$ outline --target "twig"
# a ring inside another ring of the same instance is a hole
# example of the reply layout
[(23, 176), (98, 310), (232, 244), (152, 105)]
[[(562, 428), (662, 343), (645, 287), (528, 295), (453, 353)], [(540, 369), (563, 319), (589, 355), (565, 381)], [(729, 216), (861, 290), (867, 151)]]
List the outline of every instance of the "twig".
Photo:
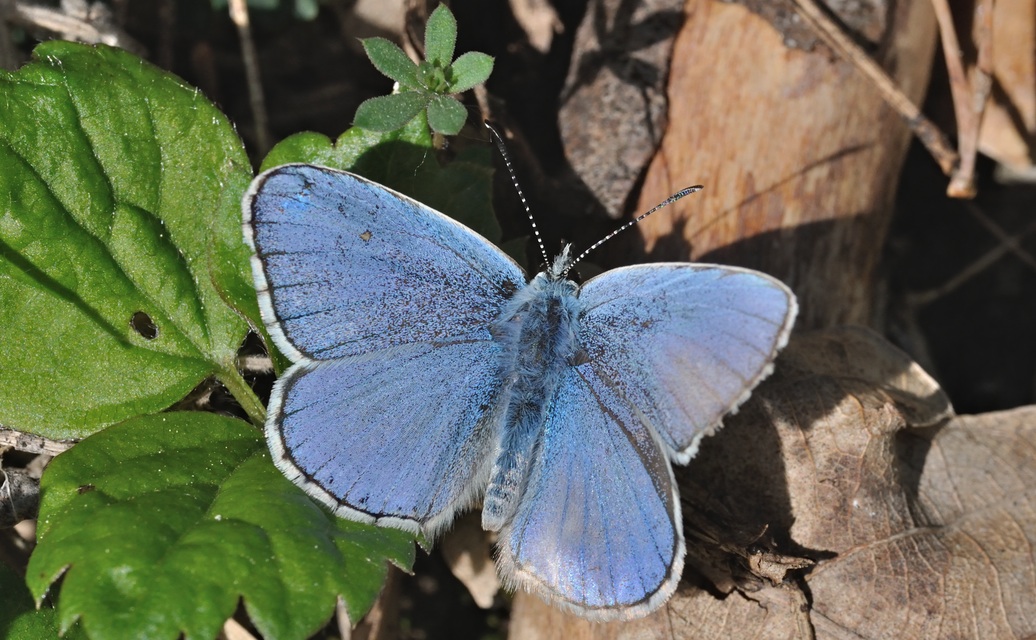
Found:
[(256, 141), (258, 148), (259, 155), (265, 155), (272, 145), (258, 64), (258, 56), (251, 33), (246, 0), (229, 0), (229, 10), (231, 18), (237, 28), (239, 35), (246, 78), (254, 121)]
[(942, 45), (958, 129), (958, 148), (960, 155), (960, 163), (953, 173), (947, 191), (951, 197), (975, 197), (974, 174), (977, 142), (978, 119), (971, 102), (971, 92), (951, 11), (947, 0), (931, 0), (939, 28)]
[(222, 637), (226, 640), (255, 640), (257, 637), (252, 634), (239, 622), (233, 618), (229, 618), (224, 624), (222, 630)]
[(488, 92), (484, 85), (478, 85), (473, 88), (473, 93), (480, 112), (480, 119), (483, 121), (494, 121), (493, 113), (489, 98)]
[(424, 31), (430, 12), (427, 1), (419, 0), (404, 0), (404, 21), (401, 37), (403, 49), (412, 60), (420, 62), (424, 56)]
[(76, 442), (64, 440), (52, 440), (44, 437), (26, 433), (0, 426), (0, 447), (10, 447), (16, 450), (37, 454), (43, 454), (54, 456), (72, 447)]
[(89, 16), (72, 16), (58, 9), (25, 3), (16, 3), (16, 13), (10, 18), (15, 22), (30, 29), (41, 29), (59, 34), (62, 38), (90, 44), (101, 43), (122, 48), (140, 55), (144, 54), (144, 47), (115, 25), (103, 20), (93, 19)]
[(975, 38), (978, 49), (978, 59), (969, 80), (948, 0), (931, 0), (937, 18), (950, 84), (951, 93), (957, 122), (960, 164), (951, 177), (946, 193), (952, 198), (973, 198), (976, 194), (975, 179), (974, 175), (982, 117), (986, 107), (992, 84), (991, 72), (992, 64), (992, 0), (980, 0), (975, 9)]
[(343, 598), (339, 596), (336, 603), (335, 618), (341, 640), (351, 640), (352, 636), (352, 625), (349, 619), (347, 610)]
[(272, 359), (269, 355), (246, 355), (240, 356), (237, 360), (237, 367), (242, 371), (248, 373), (272, 373), (274, 370)]
[[(978, 51), (977, 61), (971, 75), (972, 101), (971, 106), (975, 115), (975, 129), (970, 134), (972, 139), (969, 145), (973, 155), (977, 154), (983, 116), (988, 103), (992, 88), (993, 60), (993, 20), (994, 0), (979, 0), (975, 10), (973, 35)], [(959, 136), (963, 138), (963, 132), (959, 132)], [(951, 190), (954, 185), (951, 180)]]
[(14, 0), (0, 0), (0, 68), (8, 70), (13, 70), (17, 68), (18, 63), (16, 51), (10, 32), (10, 22), (14, 19), (17, 9)]
[(968, 265), (957, 274), (939, 286), (923, 291), (907, 293), (904, 300), (912, 307), (924, 306), (955, 290), (979, 274), (1009, 252), (1018, 251), (1022, 240), (1036, 230), (1036, 221), (1033, 221), (1015, 236), (1006, 238), (1002, 243)]
[(841, 28), (831, 20), (813, 0), (792, 0), (798, 13), (830, 48), (845, 59), (874, 84), (887, 103), (899, 114), (937, 162), (944, 173), (949, 177), (955, 171), (960, 158), (945, 136), (896, 85), (893, 79), (861, 48), (842, 32)]
[(992, 220), (974, 203), (966, 203), (966, 209), (982, 226), (1020, 260), (1036, 272), (1036, 258), (1022, 247), (1020, 242), (1026, 232), (1013, 236), (1009, 234)]
[(556, 10), (545, 0), (509, 0), (511, 11), (516, 21), (523, 30), (530, 45), (540, 53), (544, 54), (548, 53), (555, 35), (563, 33), (564, 26)]

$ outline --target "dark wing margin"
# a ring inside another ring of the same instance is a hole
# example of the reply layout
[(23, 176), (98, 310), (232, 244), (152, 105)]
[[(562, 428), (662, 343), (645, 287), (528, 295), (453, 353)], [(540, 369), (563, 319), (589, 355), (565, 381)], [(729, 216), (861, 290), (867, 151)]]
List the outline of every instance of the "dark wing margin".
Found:
[(495, 342), (459, 342), (439, 345), (407, 345), (364, 356), (353, 356), (329, 362), (310, 362), (294, 365), (279, 379), (272, 394), (266, 430), (274, 462), (287, 477), (343, 518), (435, 536), (457, 513), (479, 498), (489, 472), (491, 443), (499, 418), (496, 404), (499, 388)]

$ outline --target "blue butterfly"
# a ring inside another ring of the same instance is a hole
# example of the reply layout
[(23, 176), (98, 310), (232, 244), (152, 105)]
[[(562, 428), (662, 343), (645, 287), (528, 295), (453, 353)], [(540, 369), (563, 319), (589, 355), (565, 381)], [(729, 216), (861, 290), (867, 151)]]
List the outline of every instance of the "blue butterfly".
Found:
[(258, 175), (243, 201), (244, 236), (254, 252), (252, 265), (262, 316), (276, 345), (294, 364), (277, 380), (270, 402), (265, 434), (276, 465), (294, 482), (343, 518), (437, 536), (460, 512), (482, 501), (483, 528), (499, 533), (497, 561), (502, 580), (585, 617), (600, 621), (640, 617), (660, 607), (674, 592), (682, 572), (685, 550), (678, 493), (670, 461), (685, 465), (699, 445), (771, 370), (775, 354), (786, 343), (796, 311), (795, 297), (780, 281), (758, 272), (733, 267), (665, 262), (614, 269), (579, 285), (565, 277), (573, 261), (567, 249), (531, 281), (514, 261), (472, 230), (406, 196), (350, 173), (296, 163)]

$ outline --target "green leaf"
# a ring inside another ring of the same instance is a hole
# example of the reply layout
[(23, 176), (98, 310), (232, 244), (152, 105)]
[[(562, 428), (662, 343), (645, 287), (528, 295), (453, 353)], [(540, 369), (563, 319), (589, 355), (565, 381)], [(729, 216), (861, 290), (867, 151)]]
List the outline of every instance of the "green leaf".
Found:
[(252, 176), (249, 162), (230, 122), (194, 89), (123, 50), (54, 41), (37, 46), (33, 61), (15, 73), (0, 73), (0, 202), (5, 203), (0, 218), (0, 326), (5, 327), (0, 354), (0, 424), (54, 438), (79, 437), (131, 416), (163, 410), (213, 373), (233, 369), (236, 351), (249, 326), (239, 312), (261, 325), (240, 228), (240, 199)]
[(377, 97), (366, 100), (358, 108), (354, 118), (354, 125), (373, 131), (386, 132), (400, 129), (425, 108), (431, 96), (413, 91), (407, 91), (397, 94)]
[(435, 97), (429, 104), (427, 110), (428, 123), (432, 130), (443, 135), (455, 135), (462, 129), (467, 117), (467, 111), (457, 100), (449, 96), (441, 95)]
[(443, 94), (448, 93), (451, 82), (446, 76), (450, 68), (443, 68), (424, 61), (419, 64), (416, 74), (417, 79), (421, 86), (421, 89), (427, 93), (436, 94)]
[(425, 59), (432, 64), (441, 68), (445, 68), (449, 66), (453, 58), (457, 35), (457, 25), (456, 20), (451, 11), (444, 5), (440, 4), (430, 15), (426, 25), (425, 36)]
[(386, 574), (388, 561), (407, 568), (414, 558), (411, 535), (338, 519), (315, 504), (272, 465), (259, 432), (244, 422), (211, 414), (174, 412), (132, 419), (95, 434), (53, 460), (43, 476), (38, 545), (29, 562), (27, 582), (38, 601), (63, 573), (57, 603), (62, 630), (78, 619), (92, 639), (146, 637), (214, 638), (241, 598), (252, 622), (266, 638), (305, 638), (319, 629), (332, 615), (338, 594), (342, 596), (352, 620), (358, 620), (374, 601)]
[(416, 88), (418, 84), (415, 76), (417, 69), (417, 64), (412, 61), (401, 48), (394, 43), (384, 38), (375, 37), (362, 40), (363, 47), (372, 63), (382, 74), (399, 83), (404, 88)]
[[(52, 640), (58, 637), (58, 627), (56, 614), (53, 608), (45, 606), (37, 610), (30, 592), (24, 581), (4, 564), (0, 563), (0, 619), (0, 637), (9, 640)], [(81, 628), (77, 625), (64, 635), (64, 640), (78, 640), (86, 637)]]
[(479, 52), (468, 52), (458, 57), (451, 66), (452, 82), (449, 89), (450, 93), (461, 93), (485, 82), (492, 72), (494, 61), (493, 57)]
[(349, 129), (335, 142), (320, 134), (308, 133), (291, 136), (275, 146), (262, 164), (262, 170), (293, 162), (311, 163), (354, 172), (407, 195), (463, 223), (493, 242), (499, 242), (501, 231), (492, 209), (492, 162), (490, 148), (483, 146), (470, 148), (460, 153), (447, 166), (441, 166), (436, 159), (432, 136), (422, 113), (400, 130), (383, 134), (356, 127)]
[[(259, 168), (260, 173), (278, 166), (293, 163), (306, 163), (315, 165), (341, 168), (340, 164), (341, 152), (337, 150), (334, 143), (326, 135), (314, 132), (301, 132), (285, 138), (275, 145), (263, 160)], [(365, 134), (370, 140), (379, 141), (394, 134), (380, 133), (355, 127), (348, 131), (356, 130)]]

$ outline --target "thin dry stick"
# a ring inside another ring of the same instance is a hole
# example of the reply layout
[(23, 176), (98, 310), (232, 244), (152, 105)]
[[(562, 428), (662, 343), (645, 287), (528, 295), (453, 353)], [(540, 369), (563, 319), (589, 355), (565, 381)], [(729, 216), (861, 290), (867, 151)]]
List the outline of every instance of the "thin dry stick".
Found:
[(352, 636), (352, 625), (349, 619), (347, 610), (343, 599), (340, 595), (337, 599), (335, 614), (336, 622), (339, 632), (340, 640), (351, 640)]
[(1036, 259), (1017, 242), (1020, 238), (1010, 235), (992, 220), (977, 206), (973, 203), (966, 203), (967, 211), (992, 235), (999, 241), (1020, 260), (1034, 270), (1036, 270)]
[(21, 432), (0, 425), (0, 447), (8, 447), (21, 451), (38, 454), (56, 455), (72, 447), (75, 442), (67, 441), (53, 440), (36, 435)]
[(10, 32), (11, 22), (17, 11), (14, 0), (0, 0), (0, 68), (8, 70), (16, 70), (18, 63), (16, 51)]
[(164, 69), (172, 69), (174, 61), (174, 39), (177, 23), (177, 14), (175, 0), (161, 0), (158, 5), (158, 21), (162, 25), (157, 34), (157, 58), (159, 66)]
[(1019, 233), (1006, 239), (999, 245), (974, 261), (940, 286), (924, 291), (908, 293), (905, 297), (906, 302), (912, 307), (924, 306), (938, 299), (955, 290), (979, 274), (1009, 252), (1020, 251), (1020, 243), (1027, 236), (1036, 230), (1036, 221), (1033, 221)]
[(231, 19), (236, 25), (241, 43), (242, 56), (249, 93), (251, 110), (253, 114), (258, 155), (264, 155), (271, 148), (271, 135), (268, 128), (268, 118), (266, 112), (258, 63), (258, 57), (251, 33), (246, 0), (229, 0), (229, 10)]
[(243, 373), (271, 373), (274, 369), (272, 359), (267, 355), (248, 355), (237, 358), (237, 366)]
[(977, 145), (978, 118), (971, 101), (971, 88), (966, 72), (952, 14), (947, 0), (931, 0), (939, 28), (943, 51), (948, 74), (952, 99), (958, 130), (958, 148), (960, 155), (959, 165), (953, 173), (947, 191), (951, 197), (973, 198), (975, 194), (974, 173)]
[(906, 123), (925, 146), (947, 176), (951, 176), (959, 162), (959, 157), (945, 136), (896, 85), (892, 78), (840, 29), (813, 0), (792, 0), (799, 14), (830, 48), (845, 59), (874, 84), (886, 102), (902, 116)]
[(974, 175), (982, 117), (987, 105), (992, 83), (992, 20), (993, 0), (980, 0), (975, 9), (975, 39), (978, 50), (978, 59), (969, 79), (965, 66), (951, 11), (947, 0), (931, 0), (939, 26), (957, 123), (960, 164), (952, 176), (947, 191), (949, 196), (959, 198), (973, 198), (976, 194), (975, 179)]
[(233, 618), (229, 618), (224, 624), (222, 630), (222, 635), (225, 640), (256, 640), (256, 636), (250, 633), (243, 625)]
[(483, 121), (494, 121), (493, 114), (488, 95), (488, 92), (483, 83), (473, 88), (473, 93)]
[[(982, 129), (982, 117), (989, 102), (989, 94), (992, 89), (992, 0), (980, 0), (975, 8), (975, 26), (973, 30), (975, 44), (978, 49), (978, 59), (971, 71), (971, 91), (969, 108), (974, 116), (973, 120), (974, 128), (965, 132), (957, 129), (957, 135), (961, 158), (961, 166), (967, 162), (971, 165), (969, 173), (963, 175), (961, 170), (954, 174), (946, 191), (951, 198), (975, 198), (975, 159), (978, 153), (979, 135)], [(962, 192), (959, 197), (955, 192), (958, 188)], [(966, 148), (971, 157), (966, 156)], [(962, 174), (958, 180), (957, 174)]]
[(142, 55), (145, 49), (118, 27), (103, 21), (91, 21), (85, 16), (75, 16), (67, 14), (60, 9), (22, 2), (24, 3), (15, 3), (16, 11), (9, 19), (30, 29), (42, 29), (59, 34), (61, 38), (89, 44), (100, 43), (119, 47)]

